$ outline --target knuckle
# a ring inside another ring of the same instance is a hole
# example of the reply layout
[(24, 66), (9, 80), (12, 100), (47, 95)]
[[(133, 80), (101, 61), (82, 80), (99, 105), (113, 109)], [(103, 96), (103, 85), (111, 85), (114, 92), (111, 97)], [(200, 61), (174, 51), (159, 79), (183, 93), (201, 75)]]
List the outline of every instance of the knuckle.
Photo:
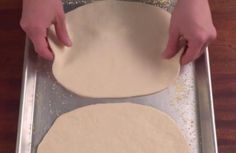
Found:
[(24, 31), (26, 32), (29, 37), (34, 37), (38, 35), (43, 34), (43, 27), (39, 26), (41, 25), (35, 24), (28, 24), (24, 25)]
[(65, 16), (64, 13), (65, 12), (59, 11), (56, 18), (57, 18), (57, 21), (64, 21), (65, 20)]
[(208, 36), (207, 32), (203, 31), (198, 31), (197, 33), (196, 31), (195, 38), (194, 37), (195, 41), (199, 44), (202, 44), (206, 42), (207, 42), (208, 38)]
[(195, 37), (194, 38), (197, 44), (203, 44), (209, 41), (211, 41), (215, 39), (216, 39), (217, 35), (217, 33), (215, 27), (211, 28), (211, 30), (199, 30), (195, 33)]
[(211, 33), (210, 36), (210, 40), (215, 40), (217, 37), (217, 32), (215, 28), (213, 28)]
[(20, 26), (25, 32), (27, 28), (27, 26), (26, 22), (22, 19), (20, 21)]
[(23, 19), (20, 20), (20, 25), (23, 30), (26, 31), (30, 31), (32, 29), (38, 30), (42, 29), (42, 26), (40, 25), (43, 25), (37, 22), (33, 21), (28, 20), (30, 21), (28, 21)]

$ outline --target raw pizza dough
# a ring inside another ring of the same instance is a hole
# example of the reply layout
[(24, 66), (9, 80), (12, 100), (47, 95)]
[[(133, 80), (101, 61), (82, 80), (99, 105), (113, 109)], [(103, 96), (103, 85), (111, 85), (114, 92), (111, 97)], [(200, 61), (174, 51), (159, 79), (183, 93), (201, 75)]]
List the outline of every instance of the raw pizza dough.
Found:
[(112, 104), (98, 104), (80, 108), (71, 112), (64, 114), (57, 119), (38, 147), (37, 153), (189, 153), (188, 145), (174, 121), (167, 115), (151, 107), (142, 105), (129, 103), (114, 103)]
[(176, 79), (179, 71), (179, 55), (170, 60), (161, 59), (161, 53), (165, 48), (167, 43), (170, 18), (170, 14), (163, 9), (153, 6), (136, 2), (129, 2), (108, 0), (91, 3), (74, 10), (66, 14), (66, 20), (68, 27), (69, 34), (73, 42), (72, 48), (63, 47), (55, 37), (55, 33), (53, 27), (49, 33), (49, 43), (55, 55), (55, 59), (53, 65), (53, 73), (58, 82), (71, 91), (75, 93), (86, 97), (103, 98), (129, 97), (145, 95), (157, 92), (164, 89)]

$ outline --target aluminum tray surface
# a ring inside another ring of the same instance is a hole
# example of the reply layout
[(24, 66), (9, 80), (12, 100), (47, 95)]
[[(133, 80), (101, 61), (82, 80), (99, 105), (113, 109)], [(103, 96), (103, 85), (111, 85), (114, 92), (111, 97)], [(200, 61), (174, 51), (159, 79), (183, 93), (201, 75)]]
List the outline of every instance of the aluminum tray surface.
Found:
[[(215, 131), (214, 115), (212, 98), (211, 93), (211, 85), (208, 52), (203, 56), (194, 64), (193, 63), (182, 67), (180, 75), (175, 84), (174, 84), (162, 92), (148, 96), (133, 98), (111, 99), (93, 99), (80, 97), (70, 92), (57, 83), (54, 77), (53, 78), (51, 67), (53, 63), (40, 59), (34, 52), (32, 46), (27, 39), (26, 43), (23, 82), (22, 86), (21, 109), (20, 113), (18, 135), (16, 153), (36, 153), (38, 145), (57, 117), (64, 113), (83, 106), (99, 103), (128, 102), (126, 101), (152, 106), (170, 115), (174, 119), (181, 130), (186, 140), (190, 146), (191, 153), (217, 153), (217, 147)], [(70, 1), (66, 0), (64, 6), (66, 11), (70, 10), (86, 3), (85, 1)], [(171, 10), (172, 5), (165, 3), (155, 4), (163, 6), (166, 10)]]

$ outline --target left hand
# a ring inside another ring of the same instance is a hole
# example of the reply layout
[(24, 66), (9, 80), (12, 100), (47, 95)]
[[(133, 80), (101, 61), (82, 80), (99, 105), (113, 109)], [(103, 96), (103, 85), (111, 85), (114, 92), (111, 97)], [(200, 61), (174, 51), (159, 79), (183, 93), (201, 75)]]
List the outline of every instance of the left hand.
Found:
[(53, 60), (53, 54), (49, 48), (48, 42), (47, 39), (47, 29), (53, 24), (55, 27), (57, 36), (61, 43), (69, 47), (69, 46), (73, 45), (69, 37), (66, 27), (65, 21), (65, 17), (61, 0), (23, 0), (23, 4), (22, 17), (20, 22), (21, 28), (25, 31), (27, 35), (31, 40), (34, 46), (35, 51), (42, 57), (49, 60)]
[(176, 55), (179, 50), (180, 44), (180, 38), (182, 37), (186, 40), (187, 44), (186, 49), (181, 58), (180, 63), (183, 65), (188, 63), (198, 58), (202, 53), (204, 48), (212, 41), (216, 38), (216, 31), (214, 26), (212, 22), (212, 19), (208, 2), (208, 0), (179, 0), (176, 6), (172, 16), (171, 21), (169, 32), (169, 38), (167, 46), (163, 53), (163, 57), (168, 59)]

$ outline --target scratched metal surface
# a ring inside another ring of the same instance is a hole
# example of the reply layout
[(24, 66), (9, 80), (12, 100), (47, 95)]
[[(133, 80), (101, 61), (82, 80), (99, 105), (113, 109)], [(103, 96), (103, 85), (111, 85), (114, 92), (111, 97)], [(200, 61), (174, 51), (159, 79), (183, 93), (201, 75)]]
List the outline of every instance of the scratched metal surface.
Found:
[[(123, 102), (128, 101), (145, 105), (149, 105), (169, 114), (177, 123), (190, 147), (192, 153), (217, 153), (217, 146), (215, 132), (214, 113), (212, 105), (211, 86), (208, 52), (195, 63), (192, 63), (182, 67), (180, 75), (175, 83), (165, 90), (157, 94), (135, 98), (109, 99), (93, 99), (80, 97), (70, 92), (57, 83), (52, 74), (52, 63), (41, 59), (35, 54), (28, 40), (26, 42), (24, 74), (24, 79), (22, 89), (21, 114), (19, 120), (19, 125), (17, 145), (16, 153), (36, 153), (38, 145), (57, 117), (64, 113), (80, 107), (92, 104), (99, 103)], [(169, 0), (140, 0), (138, 1), (159, 6), (169, 11), (173, 10), (174, 3)], [(93, 1), (77, 0), (64, 0), (64, 9), (67, 11), (88, 3)]]

